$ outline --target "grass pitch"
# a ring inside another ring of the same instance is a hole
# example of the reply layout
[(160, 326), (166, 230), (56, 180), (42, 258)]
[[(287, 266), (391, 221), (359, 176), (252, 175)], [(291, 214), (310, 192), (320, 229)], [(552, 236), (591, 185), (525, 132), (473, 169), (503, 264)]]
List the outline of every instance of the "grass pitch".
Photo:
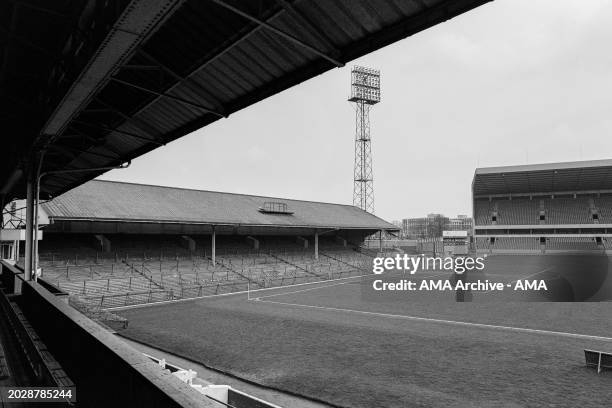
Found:
[(612, 303), (537, 303), (499, 302), (449, 303), (436, 300), (412, 302), (394, 298), (390, 301), (373, 300), (363, 296), (364, 287), (371, 284), (372, 277), (257, 292), (258, 300), (248, 300), (245, 294), (166, 304), (120, 311), (130, 321), (129, 328), (120, 334), (256, 383), (323, 401), (333, 406), (352, 407), (602, 407), (612, 399), (612, 372), (598, 374), (584, 366), (583, 348), (612, 351)]

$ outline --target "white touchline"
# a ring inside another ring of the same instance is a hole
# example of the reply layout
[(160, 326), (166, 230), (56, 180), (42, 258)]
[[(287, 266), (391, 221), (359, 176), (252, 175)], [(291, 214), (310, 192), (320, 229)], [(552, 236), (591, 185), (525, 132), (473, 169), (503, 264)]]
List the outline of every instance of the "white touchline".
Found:
[[(285, 295), (298, 293), (327, 288), (346, 284), (352, 282), (343, 282), (330, 285), (323, 285), (311, 288), (304, 289), (300, 290), (280, 293), (252, 298), (246, 300), (261, 300), (259, 299)], [(447, 275), (449, 273), (438, 273), (440, 274), (428, 275), (423, 276), (423, 278), (430, 278)], [(382, 275), (366, 275), (358, 277), (372, 278), (379, 277)], [(413, 277), (418, 278), (417, 274), (414, 274)]]
[[(245, 294), (248, 291), (242, 291), (232, 292), (221, 294), (207, 295), (195, 297), (154, 302), (124, 306), (105, 308), (102, 310), (111, 311), (116, 311), (140, 308), (172, 303), (179, 303), (191, 301), (195, 301), (208, 298), (227, 297)], [(330, 282), (374, 276), (373, 274), (369, 274), (365, 275), (360, 275), (319, 281), (302, 283), (283, 286), (255, 289), (250, 290), (251, 293), (262, 291), (267, 291), (278, 290), (283, 288), (300, 287), (298, 286), (315, 285)]]
[(465, 322), (414, 316), (402, 315), (356, 310), (323, 306), (307, 305), (273, 301), (274, 300), (262, 300), (259, 302), (277, 304), (287, 306), (310, 308), (323, 310), (343, 312), (368, 315), (391, 318), (420, 321), (424, 321), (445, 324), (493, 329), (538, 334), (554, 335), (558, 336), (585, 339), (607, 341), (612, 341), (612, 337), (607, 337), (573, 333), (524, 328), (508, 326), (495, 325), (480, 323)]
[[(102, 309), (108, 311), (117, 311), (141, 308), (149, 307), (163, 304), (187, 302), (192, 301), (196, 301), (200, 299), (223, 297), (227, 297), (245, 294), (248, 291), (240, 291), (236, 292), (232, 292), (222, 294), (208, 295), (190, 298), (178, 299), (130, 305), (107, 308)], [(352, 279), (372, 277), (381, 275), (368, 274), (364, 275), (360, 275), (334, 279), (321, 281), (309, 282), (291, 285), (256, 289), (250, 289), (251, 293), (263, 291), (269, 291), (302, 286), (317, 285), (328, 282), (343, 281)], [(440, 274), (429, 276), (431, 275), (424, 276), (427, 277), (435, 277)], [(258, 299), (256, 297), (250, 300)]]
[[(266, 298), (279, 296), (304, 292), (320, 289), (332, 287), (342, 285), (349, 283), (351, 283), (351, 281), (346, 281), (338, 283), (334, 284), (328, 285), (323, 285), (310, 288), (293, 291), (279, 293), (270, 295), (262, 296), (257, 297), (252, 299), (254, 299), (259, 300), (263, 298)], [(368, 275), (365, 277), (371, 277), (376, 276), (378, 275)]]

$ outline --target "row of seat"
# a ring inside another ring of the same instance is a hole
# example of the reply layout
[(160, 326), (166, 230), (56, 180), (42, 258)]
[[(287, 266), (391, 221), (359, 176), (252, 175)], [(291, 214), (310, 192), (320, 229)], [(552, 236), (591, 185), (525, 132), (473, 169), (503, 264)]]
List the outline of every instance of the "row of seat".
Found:
[(138, 275), (133, 277), (121, 278), (93, 279), (91, 280), (88, 279), (77, 282), (73, 281), (58, 281), (54, 283), (58, 288), (69, 293), (83, 295), (102, 293), (119, 293), (135, 291), (145, 291), (161, 287), (156, 282), (150, 279)]
[[(109, 293), (94, 293), (86, 296), (82, 296), (81, 299), (97, 311), (117, 307), (164, 301), (174, 299), (183, 299), (232, 293), (239, 292), (246, 292), (249, 288), (249, 281), (242, 279), (235, 279), (233, 280), (211, 282), (207, 284), (195, 285), (182, 285), (167, 289), (153, 289), (144, 291)], [(319, 277), (312, 275), (296, 275), (291, 277), (285, 276), (270, 280), (267, 287), (277, 287), (321, 281)], [(358, 273), (355, 269), (335, 272), (333, 278), (340, 278), (354, 276)], [(251, 284), (250, 289), (258, 289)]]
[(585, 238), (551, 238), (547, 239), (546, 245), (546, 249), (559, 250), (596, 250), (602, 247), (597, 243), (595, 238), (583, 237)]
[[(90, 248), (81, 252), (77, 242), (92, 242), (91, 238), (67, 236), (65, 242), (56, 238), (45, 247), (41, 246), (42, 278), (69, 293), (78, 296), (91, 305), (101, 308), (228, 292), (244, 289), (250, 284), (253, 289), (356, 275), (363, 273), (362, 269), (372, 258), (329, 240), (322, 240), (320, 256), (315, 260), (313, 247), (305, 248), (304, 243), (292, 238), (261, 239), (260, 248), (256, 251), (248, 241), (235, 239), (219, 240), (215, 262), (203, 252), (189, 251), (180, 247), (182, 237), (159, 239), (159, 247), (155, 247), (156, 237), (121, 236), (110, 239), (119, 252), (103, 255)], [(196, 249), (208, 244), (209, 237), (196, 238)], [(164, 256), (174, 251), (172, 256)]]
[(551, 250), (595, 250), (603, 248), (612, 249), (612, 240), (608, 241), (604, 237), (599, 244), (596, 238), (590, 237), (547, 237), (543, 243), (539, 237), (495, 237), (494, 239), (482, 237), (477, 237), (475, 241), (477, 249), (527, 250), (538, 250), (542, 249)]
[(541, 249), (541, 246), (539, 237), (530, 238), (520, 237), (496, 237), (493, 243), (489, 238), (476, 238), (476, 244), (478, 249), (492, 249), (490, 248), (501, 249), (526, 250), (534, 250)]
[[(140, 236), (108, 235), (111, 245), (111, 251), (103, 252), (99, 242), (91, 235), (84, 234), (64, 235), (60, 238), (56, 235), (40, 242), (40, 249), (39, 262), (42, 267), (55, 266), (66, 266), (111, 264), (125, 261), (134, 262), (154, 260), (169, 261), (188, 258), (211, 258), (211, 243), (210, 236), (198, 237), (191, 237), (195, 244), (195, 250), (187, 250), (188, 242), (183, 236), (174, 236), (163, 238), (156, 236)], [(252, 243), (245, 239), (229, 238), (217, 238), (216, 249), (216, 257), (236, 255), (240, 256), (271, 252), (283, 254), (304, 251), (304, 242), (297, 242), (293, 239), (261, 239), (258, 250), (254, 248)], [(321, 248), (333, 249), (341, 246), (328, 240), (321, 243)]]
[(579, 224), (612, 223), (612, 198), (608, 197), (599, 198), (582, 196), (574, 198), (569, 197), (547, 198), (533, 198), (495, 199), (490, 201), (483, 199), (476, 200), (474, 208), (476, 225), (529, 225), (552, 224)]
[(496, 202), (497, 206), (497, 223), (505, 225), (509, 224), (513, 225), (532, 224), (537, 224), (539, 218), (540, 204), (539, 200), (501, 200)]

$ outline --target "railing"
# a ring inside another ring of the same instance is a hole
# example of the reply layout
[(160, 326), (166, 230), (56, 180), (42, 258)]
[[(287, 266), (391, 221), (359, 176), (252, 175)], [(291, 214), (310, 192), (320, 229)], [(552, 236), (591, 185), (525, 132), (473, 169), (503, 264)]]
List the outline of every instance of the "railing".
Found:
[(58, 281), (56, 285), (58, 289), (61, 289), (73, 294), (85, 295), (91, 293), (126, 291), (139, 290), (151, 289), (154, 285), (152, 280), (147, 280), (141, 276), (131, 277), (125, 278), (115, 278), (91, 280), (83, 280), (82, 282), (76, 283)]
[(170, 300), (174, 299), (173, 291), (169, 290), (149, 290), (147, 291), (142, 291), (118, 293), (112, 293), (84, 296), (80, 297), (83, 303), (87, 305), (88, 311), (90, 313), (96, 314), (99, 313), (105, 309), (116, 307), (150, 303)]
[[(157, 259), (148, 258), (144, 251), (139, 259), (126, 257), (121, 264), (100, 264), (70, 265), (51, 267), (44, 274), (44, 278), (55, 283), (57, 287), (74, 295), (80, 296), (87, 305), (98, 310), (171, 300), (231, 293), (247, 290), (249, 283), (251, 289), (258, 289), (321, 281), (366, 273), (367, 261), (372, 259), (368, 256), (342, 247), (330, 247), (331, 251), (335, 250), (348, 261), (321, 254), (321, 259), (315, 259), (313, 252), (304, 250), (286, 252), (280, 255), (271, 251), (252, 251), (248, 254), (219, 256), (215, 266), (210, 259), (193, 256), (164, 260), (162, 256)], [(55, 279), (50, 271), (55, 271)], [(106, 275), (106, 279), (98, 278)]]
[[(197, 392), (162, 370), (144, 356), (111, 333), (76, 310), (55, 297), (35, 282), (22, 282), (23, 313), (70, 378), (73, 379), (78, 391), (79, 405), (95, 407), (126, 406), (143, 406), (177, 408), (182, 407), (213, 406)], [(100, 392), (100, 383), (113, 392)]]
[(69, 304), (73, 307), (93, 320), (114, 329), (123, 329), (127, 328), (128, 323), (127, 319), (110, 312), (101, 309), (100, 307), (89, 304), (78, 296), (69, 296)]
[[(180, 286), (174, 289), (141, 291), (120, 293), (93, 294), (79, 297), (80, 299), (96, 312), (103, 312), (104, 310), (141, 304), (155, 303), (172, 300), (196, 298), (207, 296), (221, 295), (247, 291), (249, 287), (249, 282), (245, 280), (231, 280), (199, 285), (190, 285)], [(328, 280), (363, 275), (363, 271), (356, 268), (346, 268), (332, 271), (329, 275), (324, 277), (313, 275), (304, 275), (283, 276), (275, 278), (267, 278), (263, 280), (261, 285), (255, 288), (272, 288), (306, 283), (321, 282)], [(252, 285), (250, 289), (254, 289)]]

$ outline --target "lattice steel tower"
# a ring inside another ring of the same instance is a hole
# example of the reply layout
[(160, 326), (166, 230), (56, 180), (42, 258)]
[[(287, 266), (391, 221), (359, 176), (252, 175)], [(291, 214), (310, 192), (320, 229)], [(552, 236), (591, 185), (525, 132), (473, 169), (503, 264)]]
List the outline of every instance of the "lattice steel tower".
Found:
[(380, 101), (380, 71), (364, 67), (354, 66), (351, 72), (351, 94), (349, 101), (354, 103), (356, 112), (355, 127), (355, 151), (353, 205), (374, 214), (374, 199), (371, 145), (369, 111), (372, 106)]

